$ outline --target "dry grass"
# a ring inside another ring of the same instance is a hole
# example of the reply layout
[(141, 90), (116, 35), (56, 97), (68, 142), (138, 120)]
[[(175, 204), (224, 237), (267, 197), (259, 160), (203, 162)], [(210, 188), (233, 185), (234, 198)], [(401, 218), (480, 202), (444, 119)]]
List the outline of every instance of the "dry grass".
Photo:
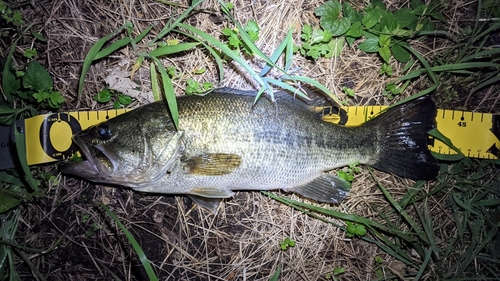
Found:
[[(99, 201), (111, 207), (138, 240), (162, 280), (269, 280), (279, 266), (283, 267), (280, 280), (322, 280), (338, 266), (347, 269), (342, 280), (370, 280), (376, 278), (375, 271), (379, 266), (373, 257), (379, 256), (385, 261), (386, 274), (398, 274), (406, 268), (372, 244), (356, 239), (348, 239), (340, 229), (272, 200), (257, 192), (239, 192), (234, 198), (223, 203), (217, 215), (201, 210), (184, 197), (154, 196), (141, 194), (115, 187), (97, 186), (62, 176), (60, 184), (49, 188), (45, 198), (24, 208), (18, 241), (23, 240), (32, 247), (46, 248), (62, 238), (54, 251), (33, 257), (38, 269), (51, 280), (110, 280), (115, 275), (124, 280), (141, 280), (146, 277), (134, 251), (114, 224), (94, 202)], [(68, 98), (64, 110), (102, 109), (91, 97), (105, 86), (103, 82), (109, 71), (115, 68), (128, 72), (134, 59), (133, 50), (126, 48), (107, 59), (92, 65), (86, 80), (83, 94), (78, 99), (76, 91), (81, 66), (85, 55), (95, 41), (128, 21), (133, 22), (136, 34), (151, 24), (162, 26), (170, 19), (175, 17), (183, 10), (148, 0), (99, 1), (56, 0), (52, 1), (36, 1), (20, 8), (27, 19), (31, 19), (48, 38), (47, 47), (42, 57), (55, 82), (55, 87)], [(382, 104), (388, 101), (381, 95), (388, 78), (379, 76), (381, 61), (374, 55), (368, 55), (354, 48), (345, 48), (341, 56), (333, 59), (321, 59), (315, 62), (296, 56), (293, 68), (300, 68), (300, 74), (317, 79), (343, 99), (342, 86), (348, 86), (356, 91), (357, 99), (350, 101), (354, 104)], [(251, 1), (235, 0), (235, 17), (243, 23), (251, 19), (256, 19), (262, 29), (257, 45), (268, 55), (280, 44), (289, 28), (294, 30), (294, 38), (298, 41), (300, 27), (306, 24), (317, 25), (318, 21), (313, 12), (323, 1), (313, 0)], [(351, 195), (344, 203), (330, 208), (369, 217), (376, 217), (379, 210), (388, 208), (388, 204), (367, 171), (363, 170), (355, 179)], [(175, 65), (181, 72), (181, 78), (173, 81), (177, 94), (182, 94), (186, 78), (217, 83), (218, 76), (214, 62), (203, 50), (197, 50), (182, 56), (165, 60), (165, 65)], [(189, 23), (218, 37), (222, 28), (227, 26), (228, 22), (216, 23), (209, 16), (221, 16), (216, 0), (206, 0), (201, 7), (204, 11), (191, 18)], [(238, 68), (229, 63), (223, 85), (245, 89), (255, 86)], [(376, 172), (378, 178), (396, 199), (404, 194), (411, 182)], [(461, 32), (457, 20), (469, 16), (460, 14), (461, 8), (469, 3), (456, 3), (449, 9), (450, 33)], [(431, 198), (428, 203), (438, 225), (450, 217), (439, 198)], [(415, 42), (415, 46), (427, 57), (432, 57), (444, 45)], [(149, 86), (148, 70), (145, 66), (133, 79), (147, 90)], [(288, 237), (296, 241), (296, 246), (284, 251), (279, 250), (279, 243)], [(491, 93), (478, 104), (494, 101), (498, 105), (498, 95)], [(194, 75), (193, 71), (202, 68), (208, 70), (204, 75)], [(419, 89), (425, 81), (418, 81), (410, 87)], [(394, 8), (403, 6), (396, 1), (387, 6)], [(19, 51), (30, 46), (31, 41), (19, 46)], [(400, 75), (402, 66), (396, 65), (395, 75)], [(263, 63), (253, 58), (252, 64), (259, 66)], [(441, 239), (447, 240), (450, 233), (442, 233)], [(142, 102), (147, 102), (147, 96), (137, 98)], [(393, 221), (400, 220), (395, 214)]]

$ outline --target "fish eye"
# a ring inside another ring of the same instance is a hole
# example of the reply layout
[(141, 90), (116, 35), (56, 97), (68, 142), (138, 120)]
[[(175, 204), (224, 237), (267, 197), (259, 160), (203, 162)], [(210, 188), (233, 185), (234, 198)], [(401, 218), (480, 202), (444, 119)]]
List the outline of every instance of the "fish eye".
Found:
[(112, 136), (112, 132), (108, 125), (106, 124), (102, 124), (95, 127), (94, 132), (95, 136), (100, 139), (103, 140), (107, 140), (111, 138)]

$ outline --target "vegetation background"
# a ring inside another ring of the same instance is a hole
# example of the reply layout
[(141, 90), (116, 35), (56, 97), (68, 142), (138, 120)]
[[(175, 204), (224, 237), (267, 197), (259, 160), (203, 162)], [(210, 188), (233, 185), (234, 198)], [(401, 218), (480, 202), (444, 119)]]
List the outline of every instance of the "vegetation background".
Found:
[[(233, 198), (224, 202), (216, 215), (201, 209), (184, 197), (146, 195), (117, 187), (97, 185), (57, 174), (57, 165), (32, 166), (33, 181), (16, 171), (1, 171), (2, 198), (14, 197), (19, 204), (0, 210), (0, 280), (145, 280), (333, 280), (499, 280), (500, 179), (497, 161), (465, 159), (444, 162), (438, 180), (424, 183), (411, 181), (356, 165), (336, 171), (352, 177), (352, 190), (347, 200), (337, 206), (324, 206), (289, 194), (249, 192), (240, 192)], [(261, 88), (252, 75), (232, 57), (221, 55), (225, 76), (221, 82), (218, 62), (207, 48), (198, 45), (167, 56), (157, 50), (159, 65), (150, 53), (163, 47), (197, 41), (180, 33), (169, 32), (151, 45), (164, 28), (181, 16), (192, 3), (143, 0), (99, 1), (54, 0), (50, 1), (9, 1), (0, 5), (3, 17), (1, 30), (2, 84), (4, 97), (11, 90), (12, 100), (2, 100), (0, 115), (3, 124), (38, 112), (106, 109), (125, 106), (133, 107), (152, 101), (155, 93), (152, 70), (164, 64), (176, 96), (217, 86), (228, 86), (242, 89)], [(255, 45), (269, 58), (290, 33), (297, 50), (288, 69), (298, 75), (315, 79), (328, 88), (342, 103), (352, 105), (390, 104), (429, 89), (440, 108), (496, 113), (500, 112), (498, 63), (500, 42), (499, 23), (500, 11), (494, 1), (412, 2), (395, 0), (383, 1), (389, 16), (405, 8), (414, 12), (422, 25), (408, 26), (408, 34), (400, 34), (415, 53), (410, 56), (414, 64), (409, 64), (393, 53), (383, 53), (397, 43), (394, 36), (390, 42), (379, 33), (373, 50), (361, 45), (371, 34), (355, 34), (334, 36), (326, 34), (318, 10), (326, 1), (312, 0), (250, 1), (231, 1), (230, 13), (249, 33), (256, 32)], [(240, 56), (257, 73), (267, 64), (249, 46), (216, 0), (205, 0), (181, 22), (211, 35)], [(144, 41), (130, 43), (91, 62), (88, 57), (96, 43), (103, 42), (103, 50), (126, 37), (137, 38), (150, 27)], [(153, 268), (153, 277), (119, 226), (119, 220), (134, 236)], [(382, 2), (350, 1), (354, 11), (368, 12)], [(82, 65), (89, 65), (81, 93), (79, 87)], [(273, 68), (267, 77), (279, 79), (283, 74)], [(103, 206), (107, 206), (119, 218), (114, 221)], [(283, 67), (288, 61), (282, 56), (276, 63)], [(285, 198), (285, 202), (278, 202), (275, 195)], [(415, 12), (421, 4), (427, 9)], [(342, 50), (331, 47), (344, 45)]]

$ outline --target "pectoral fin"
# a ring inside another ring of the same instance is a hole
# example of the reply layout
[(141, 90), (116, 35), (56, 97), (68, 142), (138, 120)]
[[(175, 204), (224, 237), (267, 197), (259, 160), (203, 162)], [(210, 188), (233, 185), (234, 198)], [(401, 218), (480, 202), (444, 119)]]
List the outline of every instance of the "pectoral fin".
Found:
[(215, 154), (205, 154), (186, 159), (183, 160), (183, 165), (189, 174), (208, 175), (224, 175), (232, 173), (235, 169), (239, 167), (241, 163), (241, 156), (234, 154), (229, 154), (217, 153)]
[(287, 190), (285, 191), (289, 191), (297, 193), (303, 196), (320, 202), (333, 203), (338, 203), (344, 199), (349, 194), (350, 184), (346, 181), (336, 176), (329, 174), (323, 174), (310, 182)]

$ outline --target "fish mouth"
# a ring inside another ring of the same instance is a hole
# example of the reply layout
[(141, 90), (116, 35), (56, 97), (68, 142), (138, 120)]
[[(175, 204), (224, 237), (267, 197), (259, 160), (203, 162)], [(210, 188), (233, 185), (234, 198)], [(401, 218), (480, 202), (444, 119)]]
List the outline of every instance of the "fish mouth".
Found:
[(94, 145), (87, 145), (84, 140), (77, 135), (73, 135), (72, 140), (77, 144), (86, 160), (79, 162), (65, 162), (61, 168), (61, 173), (69, 174), (93, 180), (100, 180), (109, 179), (109, 176), (113, 174), (117, 169), (119, 165), (117, 160), (104, 145), (100, 144)]

